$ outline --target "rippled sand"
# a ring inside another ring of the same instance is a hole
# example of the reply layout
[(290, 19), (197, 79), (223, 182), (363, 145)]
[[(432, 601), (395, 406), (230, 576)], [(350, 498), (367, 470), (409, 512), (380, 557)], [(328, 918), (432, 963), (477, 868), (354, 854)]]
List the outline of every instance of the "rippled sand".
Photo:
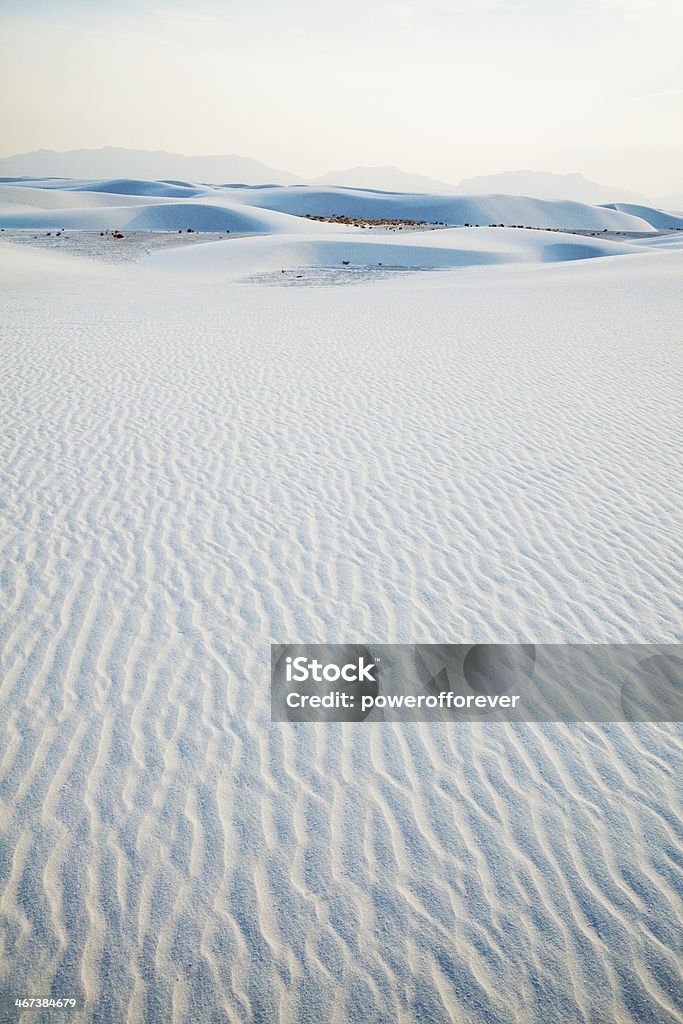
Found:
[(184, 278), (141, 265), (113, 267), (5, 245), (0, 247), (3, 624), (0, 735), (0, 992), (83, 994), (87, 1021), (392, 1022), (671, 1024), (682, 1019), (678, 978), (680, 863), (680, 725), (373, 726), (270, 725), (270, 641), (673, 641), (680, 638), (680, 252), (666, 252), (533, 267), (492, 267), (305, 289)]

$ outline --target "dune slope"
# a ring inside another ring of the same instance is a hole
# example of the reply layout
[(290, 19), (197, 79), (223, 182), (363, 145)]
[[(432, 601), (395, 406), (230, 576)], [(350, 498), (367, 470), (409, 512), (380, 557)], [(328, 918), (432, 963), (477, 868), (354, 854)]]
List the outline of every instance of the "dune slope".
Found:
[[(394, 193), (329, 186), (268, 186), (212, 185), (121, 178), (91, 181), (63, 179), (22, 180), (0, 184), (0, 202), (11, 205), (13, 190), (21, 194), (21, 203), (36, 208), (33, 220), (25, 213), (23, 224), (35, 227), (48, 226), (42, 211), (48, 209), (82, 207), (92, 211), (88, 220), (76, 216), (68, 226), (97, 230), (111, 226), (112, 208), (120, 207), (123, 197), (129, 197), (128, 206), (139, 205), (144, 201), (177, 207), (177, 223), (170, 212), (156, 218), (142, 219), (136, 229), (152, 230), (168, 221), (171, 227), (191, 226), (198, 230), (226, 231), (228, 213), (220, 213), (218, 208), (224, 205), (234, 219), (237, 215), (236, 206), (255, 208), (298, 217), (313, 216), (427, 221), (459, 225), (499, 225), (549, 229), (648, 233), (661, 226), (677, 226), (668, 215), (648, 207), (610, 206), (590, 206), (582, 203), (506, 195), (470, 196)], [(12, 218), (13, 211), (0, 206), (0, 226), (16, 227), (20, 224)], [(181, 224), (191, 213), (194, 206), (194, 222)], [(74, 195), (84, 197), (82, 203), (74, 203)]]
[(610, 204), (608, 208), (641, 218), (649, 223), (655, 228), (663, 230), (683, 230), (683, 215), (642, 205), (621, 203), (619, 204)]
[(291, 186), (264, 190), (252, 189), (240, 191), (240, 201), (299, 215), (345, 216), (371, 218), (408, 218), (460, 225), (469, 223), (483, 225), (496, 224), (542, 228), (629, 231), (651, 231), (651, 225), (641, 217), (605, 207), (595, 207), (575, 202), (537, 199), (510, 195), (465, 196), (400, 193), (391, 193), (336, 187)]
[(188, 274), (207, 280), (241, 276), (245, 274), (297, 268), (389, 268), (444, 269), (508, 263), (559, 262), (629, 254), (642, 251), (642, 246), (562, 233), (505, 229), (448, 229), (432, 231), (398, 233), (329, 231), (330, 226), (313, 222), (308, 232), (236, 240), (217, 245), (200, 245), (191, 250), (177, 249), (153, 254), (146, 262), (151, 266), (184, 275)]

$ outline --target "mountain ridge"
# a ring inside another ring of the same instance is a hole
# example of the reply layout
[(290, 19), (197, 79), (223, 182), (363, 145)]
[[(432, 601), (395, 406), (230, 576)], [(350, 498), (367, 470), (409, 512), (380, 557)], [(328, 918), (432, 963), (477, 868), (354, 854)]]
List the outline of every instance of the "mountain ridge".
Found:
[(300, 179), (286, 171), (273, 168), (254, 159), (237, 154), (195, 156), (156, 150), (140, 150), (109, 146), (95, 149), (80, 149), (61, 152), (44, 149), (0, 158), (0, 176), (62, 177), (88, 179), (129, 177), (156, 180), (185, 178), (190, 181), (210, 181), (217, 184), (226, 182), (247, 184), (276, 182), (280, 184), (298, 183)]

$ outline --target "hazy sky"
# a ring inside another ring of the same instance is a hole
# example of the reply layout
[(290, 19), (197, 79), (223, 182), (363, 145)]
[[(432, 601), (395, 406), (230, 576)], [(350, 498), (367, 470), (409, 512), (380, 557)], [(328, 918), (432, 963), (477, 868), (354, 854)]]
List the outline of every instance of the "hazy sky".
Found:
[(606, 183), (657, 195), (683, 191), (683, 73), (679, 49), (683, 33), (683, 1), (667, 0), (283, 0), (171, 2), (0, 0), (0, 88), (2, 92), (2, 155), (45, 147), (60, 150), (111, 145), (192, 153), (241, 153), (305, 177), (355, 165), (391, 164), (454, 183), (467, 176), (522, 168), (581, 173)]

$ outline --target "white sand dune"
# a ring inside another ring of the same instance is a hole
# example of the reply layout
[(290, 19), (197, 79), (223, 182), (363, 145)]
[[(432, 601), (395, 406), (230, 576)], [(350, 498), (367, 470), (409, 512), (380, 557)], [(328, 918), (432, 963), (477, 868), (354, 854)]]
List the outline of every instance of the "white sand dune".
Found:
[(222, 279), (226, 276), (241, 277), (245, 274), (299, 268), (383, 267), (392, 268), (437, 269), (511, 263), (557, 262), (641, 252), (643, 246), (568, 234), (508, 229), (456, 229), (398, 234), (381, 233), (361, 235), (357, 232), (291, 234), (287, 236), (263, 236), (195, 247), (191, 249), (171, 249), (148, 256), (149, 265), (181, 274), (197, 274), (208, 280)]
[[(679, 641), (681, 634), (680, 324), (683, 319), (680, 247), (625, 244), (545, 232), (484, 229), (367, 236), (312, 224), (305, 235), (220, 241), (118, 267), (0, 242), (0, 502), (2, 563), (0, 713), (0, 991), (84, 995), (87, 1022), (310, 1024), (681, 1024), (676, 901), (680, 888), (679, 725), (272, 725), (269, 720), (269, 642), (466, 642)], [(322, 268), (346, 251), (365, 266), (386, 250), (387, 258), (455, 269), (335, 286), (242, 285), (238, 275), (278, 268), (277, 256)], [(245, 215), (282, 225), (276, 213), (242, 205)], [(139, 217), (177, 206), (136, 206)]]
[(630, 239), (630, 244), (635, 244), (642, 248), (654, 250), (665, 248), (670, 249), (679, 249), (683, 248), (683, 233), (676, 231), (675, 232), (663, 233), (655, 237), (634, 238)]
[(285, 231), (301, 231), (301, 219), (265, 209), (254, 209), (235, 203), (210, 204), (206, 203), (178, 202), (157, 203), (157, 201), (132, 205), (98, 204), (77, 208), (42, 209), (38, 207), (26, 207), (0, 206), (0, 227), (15, 228), (91, 230), (117, 229), (133, 231), (183, 230), (190, 227), (197, 231), (232, 232), (269, 234)]
[(26, 178), (13, 181), (3, 179), (5, 187), (35, 188), (60, 192), (100, 193), (106, 195), (145, 196), (143, 197), (186, 199), (209, 191), (209, 187), (186, 182), (172, 181), (156, 181), (126, 178), (93, 180), (56, 178), (48, 179), (35, 179)]
[(64, 188), (60, 189), (40, 188), (27, 185), (0, 185), (0, 219), (7, 213), (12, 214), (20, 208), (29, 211), (47, 211), (67, 209), (103, 208), (161, 203), (165, 200), (153, 197), (121, 195), (108, 195), (100, 193), (82, 192)]
[(619, 203), (621, 204), (610, 204), (608, 208), (620, 211), (640, 218), (647, 221), (655, 228), (663, 230), (683, 229), (683, 214), (657, 209), (647, 206)]
[(278, 188), (239, 190), (239, 199), (243, 202), (297, 215), (347, 216), (369, 218), (408, 218), (456, 224), (502, 224), (506, 226), (518, 225), (541, 228), (625, 231), (652, 231), (652, 226), (644, 218), (604, 207), (594, 207), (575, 202), (546, 200), (507, 195), (469, 196), (393, 193), (336, 187), (289, 186)]
[(70, 187), (80, 192), (90, 192), (172, 198), (177, 199), (186, 199), (203, 194), (208, 190), (204, 187), (185, 183), (151, 181), (138, 179), (107, 179), (96, 181), (89, 181), (72, 184)]
[[(460, 225), (502, 225), (550, 229), (622, 232), (651, 232), (661, 226), (676, 227), (670, 216), (647, 207), (599, 206), (505, 195), (483, 196), (425, 195), (318, 186), (219, 186), (121, 179), (102, 181), (78, 181), (41, 179), (33, 182), (26, 180), (0, 185), (0, 203), (10, 203), (13, 189), (20, 193), (22, 205), (36, 206), (35, 223), (29, 223), (30, 217), (24, 213), (26, 226), (41, 227), (48, 226), (41, 211), (58, 208), (86, 208), (92, 210), (87, 226), (95, 230), (113, 226), (106, 208), (124, 205), (132, 206), (153, 200), (156, 205), (177, 205), (179, 221), (176, 226), (171, 213), (161, 214), (135, 225), (135, 229), (162, 229), (165, 216), (172, 222), (171, 227), (191, 226), (198, 230), (241, 230), (227, 226), (227, 215), (218, 211), (224, 206), (235, 219), (241, 206), (251, 208), (249, 215), (243, 208), (240, 216), (257, 216), (255, 209), (296, 216), (340, 216), (371, 219), (409, 219)], [(11, 220), (12, 211), (0, 207), (0, 226), (17, 227), (18, 223)], [(182, 211), (189, 213), (194, 204), (196, 223), (180, 225)], [(81, 228), (85, 220), (74, 211), (75, 221), (67, 226)], [(266, 220), (260, 230), (267, 232), (277, 229)], [(74, 196), (83, 196), (83, 202), (74, 201)]]

